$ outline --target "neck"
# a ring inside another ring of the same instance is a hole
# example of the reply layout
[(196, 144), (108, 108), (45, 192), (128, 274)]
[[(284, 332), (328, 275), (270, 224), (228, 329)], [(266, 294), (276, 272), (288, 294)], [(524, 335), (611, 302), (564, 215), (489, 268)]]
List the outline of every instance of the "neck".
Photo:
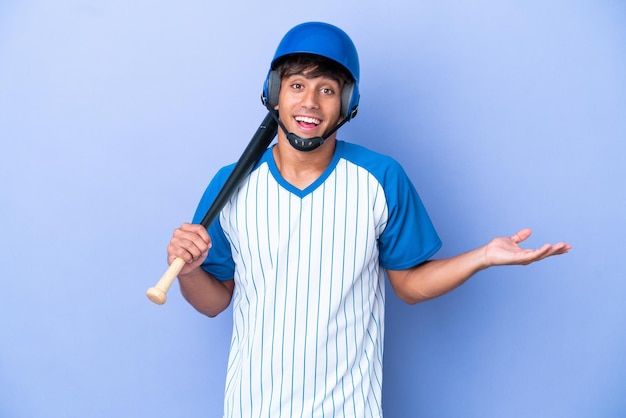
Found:
[(335, 149), (336, 142), (335, 135), (331, 135), (321, 146), (314, 150), (310, 151), (300, 151), (294, 148), (289, 142), (284, 133), (279, 130), (278, 135), (278, 141), (276, 145), (273, 149), (273, 156), (277, 167), (284, 179), (294, 186), (302, 190), (317, 180), (328, 166), (333, 158)]

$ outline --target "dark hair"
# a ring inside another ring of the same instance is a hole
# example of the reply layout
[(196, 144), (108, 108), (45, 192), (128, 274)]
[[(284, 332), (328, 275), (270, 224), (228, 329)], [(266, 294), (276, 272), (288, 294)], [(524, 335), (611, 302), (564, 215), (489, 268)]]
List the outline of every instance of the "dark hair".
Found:
[(322, 76), (334, 79), (342, 84), (350, 84), (354, 82), (352, 75), (344, 66), (332, 60), (325, 57), (313, 54), (292, 54), (280, 58), (274, 65), (274, 69), (278, 72), (280, 79), (294, 75), (306, 73), (307, 78), (313, 78)]

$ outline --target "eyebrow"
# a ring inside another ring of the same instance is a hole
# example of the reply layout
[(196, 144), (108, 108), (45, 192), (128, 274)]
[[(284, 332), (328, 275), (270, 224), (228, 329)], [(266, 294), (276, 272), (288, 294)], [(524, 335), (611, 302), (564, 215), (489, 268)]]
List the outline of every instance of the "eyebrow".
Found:
[(340, 78), (332, 76), (331, 74), (324, 73), (320, 73), (316, 74), (310, 70), (307, 70), (289, 74), (288, 73), (284, 74), (284, 78), (288, 78), (300, 76), (305, 78), (309, 80), (316, 78), (323, 78), (334, 81), (340, 86), (342, 85), (342, 81)]

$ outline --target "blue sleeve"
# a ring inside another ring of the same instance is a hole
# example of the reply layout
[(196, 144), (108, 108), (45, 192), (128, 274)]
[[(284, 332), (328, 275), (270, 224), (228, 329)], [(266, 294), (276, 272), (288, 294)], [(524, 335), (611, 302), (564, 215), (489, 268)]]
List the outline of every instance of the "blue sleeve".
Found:
[(383, 268), (394, 270), (404, 270), (415, 266), (431, 258), (441, 247), (442, 243), (416, 190), (400, 164), (392, 160), (392, 163), (387, 166), (382, 181), (388, 208), (388, 215), (387, 224), (379, 239), (380, 263)]
[[(230, 244), (223, 231), (218, 217), (211, 224), (208, 229), (209, 236), (211, 237), (212, 245), (207, 257), (201, 267), (220, 281), (232, 280), (234, 277), (234, 261), (231, 252)], [(233, 169), (235, 165), (231, 165), (221, 169), (212, 180), (202, 196), (193, 218), (193, 223), (199, 224), (202, 220)]]

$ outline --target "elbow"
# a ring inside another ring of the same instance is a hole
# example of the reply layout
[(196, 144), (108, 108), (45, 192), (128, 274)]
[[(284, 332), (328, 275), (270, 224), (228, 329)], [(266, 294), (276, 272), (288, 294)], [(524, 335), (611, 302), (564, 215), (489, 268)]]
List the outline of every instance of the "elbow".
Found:
[(399, 299), (406, 303), (410, 305), (415, 305), (422, 302), (429, 300), (433, 298), (419, 289), (414, 286), (410, 286), (407, 282), (395, 282), (391, 281), (392, 288)]
[(410, 305), (416, 305), (419, 303), (429, 300), (433, 299), (437, 296), (430, 294), (420, 287), (418, 281), (407, 280), (406, 276), (404, 280), (391, 280), (391, 287), (400, 300)]
[(221, 309), (217, 310), (207, 311), (209, 312), (204, 312), (204, 315), (210, 318), (215, 318), (227, 309), (229, 305), (227, 305)]
[(203, 306), (194, 306), (195, 310), (204, 315), (209, 318), (214, 318), (216, 317), (223, 312), (228, 308), (229, 304), (223, 306), (216, 307), (216, 306), (207, 307)]
[(415, 293), (411, 294), (402, 292), (395, 291), (396, 295), (404, 302), (410, 305), (415, 305), (429, 300), (433, 298), (434, 297), (429, 297), (420, 293)]
[(429, 265), (431, 261), (427, 261), (413, 268), (406, 270), (387, 270), (387, 275), (390, 281), (391, 286), (397, 296), (404, 302), (410, 305), (413, 305), (433, 299), (439, 296), (438, 289), (432, 286), (427, 274), (424, 270), (424, 266)]

